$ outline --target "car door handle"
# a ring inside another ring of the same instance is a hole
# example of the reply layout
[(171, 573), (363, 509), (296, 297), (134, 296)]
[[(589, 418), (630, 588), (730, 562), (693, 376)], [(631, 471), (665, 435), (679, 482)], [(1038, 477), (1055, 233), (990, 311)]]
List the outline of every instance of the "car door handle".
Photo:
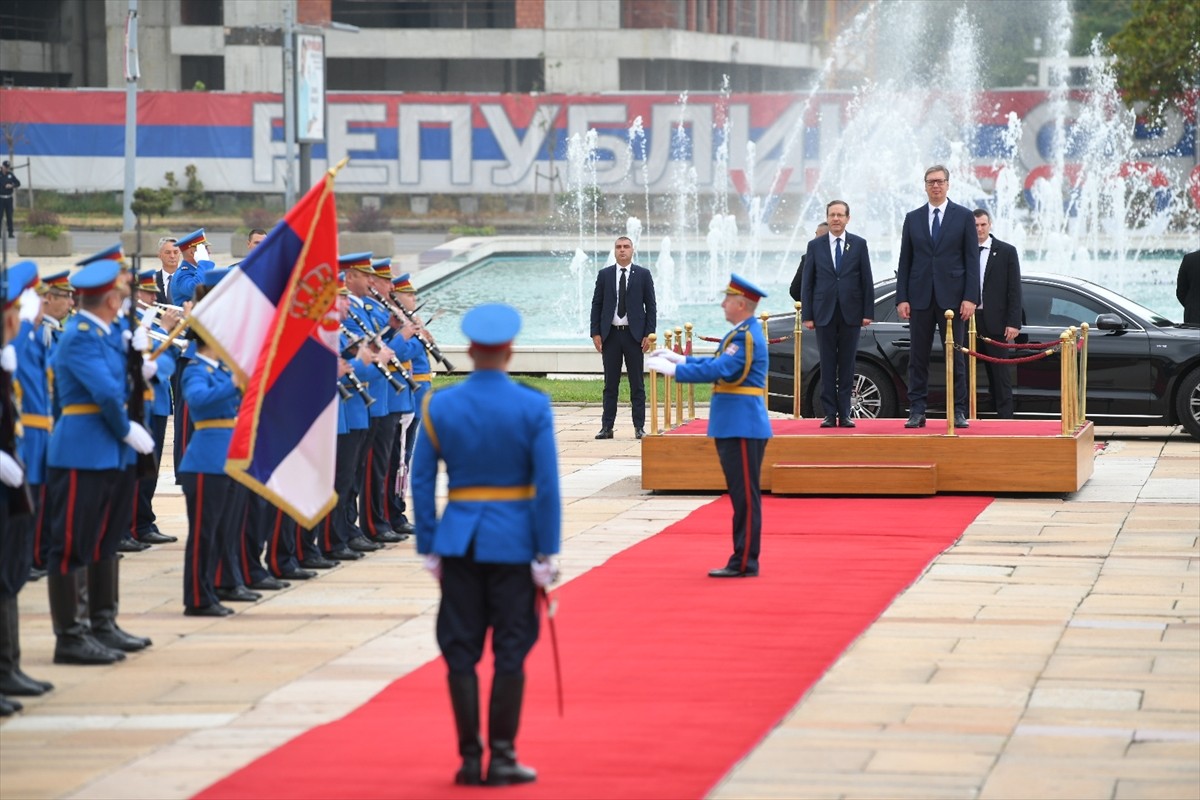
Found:
[(910, 346), (910, 340), (906, 339), (897, 339), (892, 341), (892, 346), (898, 349), (908, 349)]

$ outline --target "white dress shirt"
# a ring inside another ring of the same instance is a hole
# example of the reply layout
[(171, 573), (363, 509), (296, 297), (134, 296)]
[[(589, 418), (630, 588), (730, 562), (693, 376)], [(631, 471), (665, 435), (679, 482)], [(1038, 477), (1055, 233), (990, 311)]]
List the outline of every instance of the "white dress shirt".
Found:
[(990, 234), (988, 239), (984, 244), (980, 245), (979, 258), (980, 302), (976, 308), (981, 310), (983, 306), (983, 287), (987, 263), (990, 253), (990, 247), (991, 239)]
[[(620, 289), (620, 281), (622, 270), (626, 271), (627, 307), (628, 305), (628, 290), (632, 267), (632, 263), (624, 268), (617, 263), (615, 273), (616, 281), (615, 286), (619, 307)], [(623, 325), (628, 326), (628, 306), (626, 312), (626, 316), (619, 316), (614, 309), (612, 325)]]
[(947, 199), (939, 206), (934, 206), (929, 203), (928, 218), (928, 227), (931, 235), (934, 217), (933, 212), (935, 208), (941, 211), (939, 217), (940, 221), (943, 225), (945, 222), (945, 215), (949, 200)]

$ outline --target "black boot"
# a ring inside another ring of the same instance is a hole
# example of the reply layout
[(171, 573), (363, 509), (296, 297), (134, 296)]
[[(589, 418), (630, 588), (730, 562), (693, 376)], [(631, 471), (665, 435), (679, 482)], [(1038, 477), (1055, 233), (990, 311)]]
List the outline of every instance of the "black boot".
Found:
[(135, 652), (150, 646), (151, 642), (150, 638), (131, 635), (120, 628), (116, 621), (118, 611), (119, 561), (115, 558), (96, 562), (88, 566), (87, 573), (91, 627), (94, 638), (108, 648), (125, 652)]
[(20, 670), (19, 621), (16, 597), (0, 597), (0, 694), (20, 696), (38, 696), (53, 688), (50, 684), (33, 680)]
[(10, 699), (0, 694), (0, 717), (6, 717), (23, 710), (23, 706), (18, 701)]
[(525, 679), (523, 674), (510, 675), (494, 675), (489, 710), (489, 746), (491, 754), (486, 783), (493, 786), (528, 783), (536, 780), (536, 771), (518, 763), (515, 751), (515, 740), (519, 725)]
[(452, 673), (448, 675), (450, 694), (457, 729), (459, 753), (462, 759), (462, 764), (455, 777), (455, 783), (459, 785), (482, 785), (482, 761), (483, 747), (479, 732), (480, 726), (478, 680), (474, 672), (466, 675)]
[(79, 615), (78, 594), (75, 573), (64, 575), (52, 570), (47, 577), (50, 609), (56, 641), (53, 663), (72, 664), (110, 664), (124, 658), (124, 654), (111, 650), (92, 638), (89, 628)]

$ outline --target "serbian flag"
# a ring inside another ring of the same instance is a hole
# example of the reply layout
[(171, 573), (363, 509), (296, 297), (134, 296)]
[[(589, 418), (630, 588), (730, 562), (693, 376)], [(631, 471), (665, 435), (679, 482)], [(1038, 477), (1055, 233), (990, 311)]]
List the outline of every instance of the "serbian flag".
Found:
[(281, 508), (305, 527), (313, 527), (335, 506), (334, 471), (336, 460), (337, 408), (337, 232), (332, 169), (289, 212), (245, 260), (214, 287), (193, 310), (190, 322), (220, 354), (245, 388), (226, 463), (226, 473)]

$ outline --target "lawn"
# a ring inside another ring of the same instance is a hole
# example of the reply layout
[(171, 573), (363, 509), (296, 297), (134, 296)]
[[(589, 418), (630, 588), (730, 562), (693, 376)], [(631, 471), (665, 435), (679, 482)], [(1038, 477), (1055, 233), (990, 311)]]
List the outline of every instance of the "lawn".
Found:
[[(603, 379), (552, 379), (536, 376), (516, 375), (512, 377), (519, 382), (549, 394), (553, 403), (575, 404), (582, 403), (600, 403), (602, 399)], [(466, 375), (439, 375), (434, 380), (434, 388), (444, 388), (465, 379)], [(696, 402), (709, 402), (711, 395), (711, 384), (696, 384), (695, 389)], [(619, 401), (627, 404), (630, 400), (628, 382), (623, 375), (620, 386)], [(660, 380), (659, 389), (661, 393), (662, 384)]]

